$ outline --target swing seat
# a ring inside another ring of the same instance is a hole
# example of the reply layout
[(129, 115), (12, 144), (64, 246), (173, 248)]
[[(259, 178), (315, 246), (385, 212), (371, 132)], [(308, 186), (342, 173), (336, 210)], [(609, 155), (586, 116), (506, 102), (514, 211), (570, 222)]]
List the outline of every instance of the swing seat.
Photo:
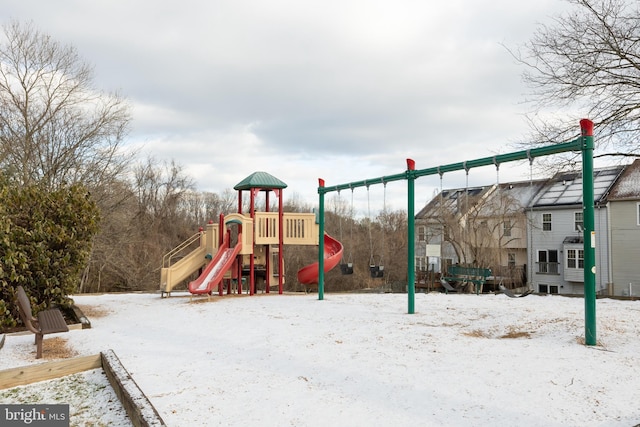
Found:
[(340, 264), (340, 269), (342, 274), (345, 275), (349, 275), (353, 274), (353, 263), (342, 263), (344, 264)]
[(370, 274), (372, 278), (380, 278), (384, 277), (384, 266), (382, 265), (370, 265)]

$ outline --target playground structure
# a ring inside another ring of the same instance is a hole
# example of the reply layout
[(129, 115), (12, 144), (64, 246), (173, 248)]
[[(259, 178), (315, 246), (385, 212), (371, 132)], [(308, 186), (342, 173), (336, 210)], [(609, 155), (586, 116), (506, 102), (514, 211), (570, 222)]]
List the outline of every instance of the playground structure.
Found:
[[(318, 192), (319, 196), (319, 235), (324, 235), (324, 198), (326, 193), (362, 187), (379, 184), (385, 184), (392, 181), (407, 180), (407, 188), (408, 240), (407, 264), (408, 314), (415, 314), (415, 261), (414, 252), (415, 230), (415, 180), (420, 177), (437, 174), (441, 176), (448, 172), (463, 170), (468, 174), (471, 168), (493, 165), (498, 168), (501, 163), (523, 160), (529, 160), (531, 165), (535, 158), (566, 152), (581, 152), (582, 162), (583, 187), (582, 192), (583, 214), (584, 290), (585, 314), (585, 345), (596, 345), (596, 301), (595, 231), (593, 161), (594, 140), (593, 135), (593, 121), (583, 118), (580, 122), (580, 136), (572, 141), (553, 145), (440, 166), (419, 170), (415, 170), (415, 160), (407, 159), (407, 170), (402, 173), (327, 187), (323, 178), (319, 178)], [(318, 299), (324, 300), (324, 255), (323, 240), (319, 239), (318, 264)]]
[[(278, 286), (278, 293), (283, 293), (285, 267), (282, 254), (284, 245), (318, 245), (320, 240), (316, 213), (283, 213), (283, 190), (288, 185), (265, 172), (255, 172), (234, 187), (238, 192), (238, 212), (220, 216), (217, 224), (212, 222), (164, 256), (162, 261), (160, 289), (163, 296), (170, 296), (172, 290), (197, 272), (197, 278), (188, 283), (188, 290), (193, 295), (210, 295), (217, 290), (219, 295), (223, 295), (225, 286), (228, 294), (232, 293), (233, 285), (237, 284), (237, 293), (242, 294), (244, 282), (248, 280), (247, 292), (254, 295), (258, 286), (268, 293), (273, 286)], [(323, 233), (322, 245), (324, 253), (323, 264), (323, 273), (335, 267), (342, 257), (343, 247), (339, 241)], [(298, 273), (298, 281), (303, 284), (318, 284), (319, 264), (315, 262), (302, 268)], [(261, 191), (265, 194), (265, 212), (255, 211), (255, 200)], [(269, 212), (269, 194), (275, 192), (278, 202), (278, 212)], [(243, 191), (249, 191), (249, 212), (243, 212)]]

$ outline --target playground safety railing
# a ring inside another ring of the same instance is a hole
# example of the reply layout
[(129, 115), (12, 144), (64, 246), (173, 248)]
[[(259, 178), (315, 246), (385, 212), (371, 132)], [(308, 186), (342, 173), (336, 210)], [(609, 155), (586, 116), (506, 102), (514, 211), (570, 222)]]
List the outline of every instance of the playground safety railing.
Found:
[(171, 266), (173, 259), (178, 257), (184, 251), (189, 248), (193, 249), (194, 243), (200, 240), (199, 245), (200, 247), (205, 245), (205, 240), (200, 238), (204, 236), (204, 232), (200, 231), (187, 239), (179, 245), (163, 256), (162, 263), (162, 268), (167, 268)]
[[(316, 221), (316, 215), (313, 213), (283, 213), (283, 228), (282, 232), (283, 240), (283, 244), (300, 245), (318, 245), (318, 225)], [(279, 226), (277, 212), (256, 212), (255, 217), (255, 234), (254, 238), (256, 244), (278, 244)]]

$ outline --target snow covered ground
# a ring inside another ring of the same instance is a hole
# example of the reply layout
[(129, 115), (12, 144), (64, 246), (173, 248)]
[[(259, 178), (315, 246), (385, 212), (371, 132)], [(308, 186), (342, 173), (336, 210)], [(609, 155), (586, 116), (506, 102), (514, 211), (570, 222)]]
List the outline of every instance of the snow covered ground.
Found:
[(7, 404), (43, 404), (62, 403), (69, 404), (70, 426), (84, 426), (127, 427), (132, 425), (128, 418), (124, 408), (119, 402), (118, 398), (101, 369), (94, 369), (53, 380), (35, 383), (30, 385), (0, 390), (0, 403)]
[[(326, 294), (322, 302), (314, 294), (235, 296), (190, 299), (178, 296), (162, 300), (158, 294), (81, 295), (73, 298), (82, 309), (102, 311), (104, 315), (91, 318), (92, 328), (61, 334), (78, 355), (88, 355), (112, 348), (169, 426), (221, 425), (226, 426), (405, 426), (634, 426), (640, 424), (640, 301), (597, 300), (598, 346), (584, 346), (584, 301), (579, 298), (533, 295), (515, 300), (502, 295), (416, 294), (416, 314), (407, 314), (407, 294)], [(36, 363), (32, 336), (8, 336), (0, 355), (0, 369)]]

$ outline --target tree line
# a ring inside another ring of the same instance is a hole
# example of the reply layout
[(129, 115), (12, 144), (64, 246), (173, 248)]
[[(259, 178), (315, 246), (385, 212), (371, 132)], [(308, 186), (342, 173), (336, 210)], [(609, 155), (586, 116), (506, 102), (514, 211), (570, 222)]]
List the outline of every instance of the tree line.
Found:
[[(0, 196), (2, 200), (0, 224), (0, 312), (3, 322), (11, 316), (9, 305), (16, 284), (26, 283), (34, 295), (34, 307), (65, 303), (65, 296), (72, 291), (90, 292), (145, 290), (157, 289), (162, 255), (194, 232), (215, 213), (235, 211), (235, 194), (230, 190), (214, 193), (196, 191), (192, 181), (175, 162), (158, 162), (151, 158), (135, 163), (123, 150), (131, 121), (131, 106), (123, 95), (94, 88), (92, 67), (84, 61), (73, 46), (61, 44), (29, 23), (10, 21), (3, 26), (4, 37), (0, 47)], [(511, 52), (525, 69), (523, 76), (532, 89), (534, 105), (530, 121), (537, 143), (573, 139), (575, 126), (574, 110), (595, 120), (599, 155), (637, 156), (640, 66), (640, 10), (637, 3), (621, 0), (568, 0), (574, 9), (553, 18), (551, 25), (540, 25), (530, 42)], [(338, 269), (328, 274), (328, 289), (345, 290), (383, 283), (388, 286), (406, 279), (406, 239), (406, 213), (386, 211), (374, 218), (355, 219), (347, 207), (337, 202), (327, 215), (327, 231), (343, 239), (346, 262), (353, 262), (354, 275), (341, 275)], [(297, 289), (296, 270), (316, 258), (314, 248), (288, 247), (285, 254), (287, 261), (287, 289)], [(374, 279), (367, 273), (371, 262), (385, 265), (385, 277)], [(570, 117), (569, 123), (554, 120), (561, 114), (547, 115), (550, 106)], [(311, 209), (295, 200), (286, 207), (292, 211), (307, 211)], [(38, 282), (48, 283), (40, 292)]]

